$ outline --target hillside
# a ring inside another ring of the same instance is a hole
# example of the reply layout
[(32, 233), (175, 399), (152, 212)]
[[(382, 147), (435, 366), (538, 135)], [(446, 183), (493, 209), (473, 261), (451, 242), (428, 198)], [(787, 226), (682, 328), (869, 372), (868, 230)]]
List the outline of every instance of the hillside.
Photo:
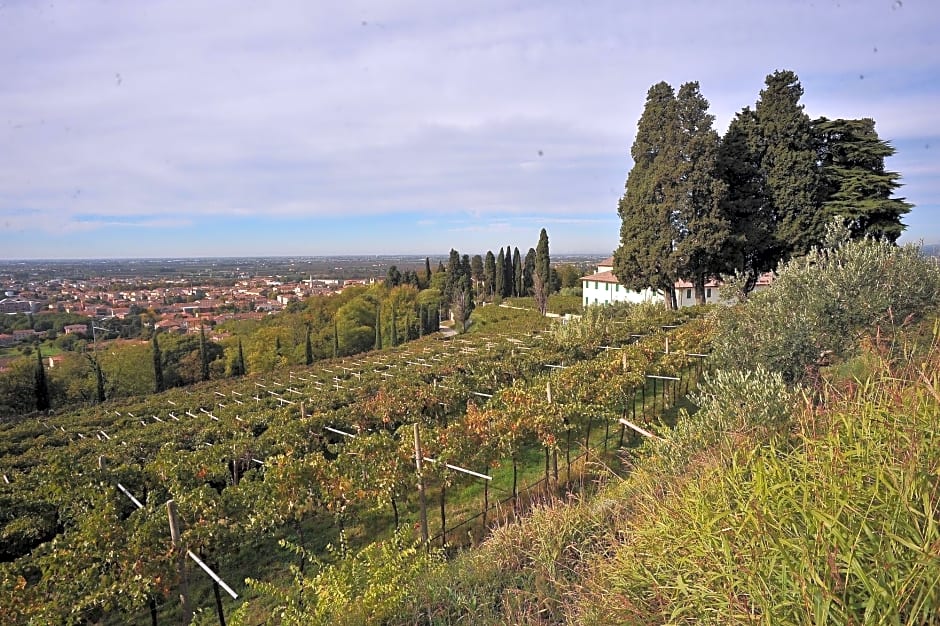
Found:
[[(579, 321), (550, 327), (535, 313), (490, 306), (476, 311), (470, 334), (448, 341), (432, 336), (392, 349), (256, 377), (218, 382), (2, 427), (0, 434), (0, 509), (4, 552), (0, 564), (0, 621), (7, 623), (157, 623), (180, 620), (178, 555), (184, 561), (196, 623), (267, 623), (717, 623), (931, 623), (938, 598), (937, 369), (935, 316), (940, 272), (916, 250), (862, 241), (815, 253), (783, 268), (775, 286), (737, 306), (669, 312), (653, 307), (592, 310)], [(232, 600), (169, 542), (166, 502), (172, 497), (179, 511), (182, 545), (220, 574), (239, 598)], [(415, 428), (420, 431), (426, 526), (415, 476)], [(627, 420), (649, 434), (641, 437), (617, 420)]]

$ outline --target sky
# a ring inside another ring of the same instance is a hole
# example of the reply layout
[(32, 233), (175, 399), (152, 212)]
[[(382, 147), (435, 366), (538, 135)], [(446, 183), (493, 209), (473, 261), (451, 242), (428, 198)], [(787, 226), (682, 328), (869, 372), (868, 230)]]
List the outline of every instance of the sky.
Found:
[(510, 245), (528, 249), (546, 227), (553, 253), (610, 253), (619, 243), (617, 207), (631, 163), (629, 152), (648, 89), (653, 83), (698, 81), (722, 134), (736, 111), (755, 104), (766, 75), (781, 68), (796, 71), (806, 92), (802, 101), (810, 117), (873, 117), (880, 135), (898, 150), (886, 165), (903, 175), (901, 194), (916, 206), (906, 218), (905, 241), (940, 243), (940, 5), (933, 0), (798, 0), (526, 1), (425, 2), (406, 0), (312, 2), (308, 0), (260, 2), (184, 0), (135, 2), (0, 0), (0, 259), (365, 254), (442, 254), (453, 248), (472, 254)]

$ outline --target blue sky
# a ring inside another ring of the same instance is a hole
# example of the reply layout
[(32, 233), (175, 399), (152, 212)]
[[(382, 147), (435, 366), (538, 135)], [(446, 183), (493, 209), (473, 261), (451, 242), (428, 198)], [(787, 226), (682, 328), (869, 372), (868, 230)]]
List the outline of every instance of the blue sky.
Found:
[(926, 0), (795, 1), (517, 2), (434, 3), (403, 0), (324, 2), (154, 1), (125, 3), (77, 0), (53, 3), (0, 0), (0, 258), (45, 258), (418, 253), (479, 252), (504, 246), (532, 247), (544, 225), (554, 252), (610, 252), (618, 243), (617, 205), (630, 166), (629, 150), (649, 85), (699, 80), (721, 133), (737, 110), (755, 102), (765, 76), (776, 69), (793, 69), (803, 81), (805, 110), (813, 117), (874, 117), (879, 133), (899, 150), (887, 165), (903, 174), (902, 195), (915, 204), (904, 240), (940, 241), (940, 6)]

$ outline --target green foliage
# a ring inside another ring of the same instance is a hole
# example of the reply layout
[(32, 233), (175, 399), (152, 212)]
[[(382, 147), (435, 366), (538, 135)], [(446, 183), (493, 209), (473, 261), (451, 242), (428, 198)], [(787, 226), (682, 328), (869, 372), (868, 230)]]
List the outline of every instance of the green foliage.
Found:
[(815, 245), (822, 241), (828, 220), (819, 209), (820, 178), (816, 163), (816, 153), (810, 120), (799, 101), (803, 94), (803, 89), (795, 72), (784, 70), (768, 75), (755, 108), (756, 149), (759, 156), (760, 173), (765, 185), (772, 215), (776, 240), (785, 258), (806, 253)]
[(718, 371), (713, 374), (706, 373), (698, 391), (691, 398), (698, 409), (690, 414), (683, 409), (674, 429), (662, 439), (650, 442), (649, 450), (651, 457), (647, 469), (655, 468), (667, 474), (680, 475), (697, 455), (714, 453), (716, 447), (723, 453), (733, 454), (735, 445), (742, 440), (768, 440), (787, 426), (796, 405), (796, 393), (787, 387), (780, 375), (759, 367), (752, 371)]
[[(373, 543), (353, 555), (344, 556), (348, 549), (342, 536), (339, 546), (329, 551), (340, 558), (330, 564), (313, 557), (300, 547), (283, 541), (280, 545), (304, 559), (317, 570), (315, 574), (305, 574), (299, 567), (291, 566), (292, 584), (286, 587), (249, 578), (248, 583), (260, 596), (274, 601), (277, 605), (273, 612), (281, 624), (302, 626), (322, 624), (348, 624), (387, 623), (390, 617), (398, 615), (408, 598), (411, 583), (417, 578), (440, 567), (440, 558), (416, 544), (409, 544), (405, 532), (398, 532), (391, 540)], [(234, 625), (252, 623), (247, 619), (250, 607), (246, 603), (230, 618)]]
[(630, 541), (619, 548), (616, 557), (601, 569), (593, 583), (604, 590), (605, 603), (592, 605), (593, 593), (582, 601), (580, 623), (626, 623), (667, 620), (677, 624), (709, 623), (934, 624), (940, 599), (940, 564), (933, 550), (940, 538), (936, 515), (937, 479), (933, 470), (940, 461), (940, 448), (933, 422), (937, 407), (935, 358), (900, 372), (884, 371), (826, 410), (799, 413), (792, 441), (739, 438), (735, 449), (731, 432), (723, 452), (696, 471), (693, 479), (671, 481), (658, 497), (651, 492), (636, 503), (642, 513), (630, 525)]
[(844, 219), (854, 238), (868, 236), (895, 242), (904, 228), (900, 218), (908, 212), (912, 205), (899, 198), (891, 198), (891, 194), (900, 186), (900, 174), (885, 170), (884, 159), (893, 155), (896, 151), (889, 143), (878, 138), (873, 119), (846, 120), (842, 119), (829, 120), (824, 117), (813, 121), (813, 132), (817, 143), (823, 187), (823, 199), (822, 210), (827, 216)]
[(49, 389), (41, 351), (37, 351), (37, 366), (35, 371), (34, 382), (35, 406), (36, 410), (41, 411), (45, 411), (49, 410), (51, 406)]
[(672, 255), (673, 233), (670, 227), (670, 217), (677, 204), (677, 188), (674, 169), (677, 145), (676, 102), (673, 88), (664, 81), (649, 88), (643, 113), (639, 121), (635, 141), (630, 151), (635, 164), (627, 176), (626, 190), (618, 205), (618, 213), (621, 219), (620, 244), (614, 255), (614, 272), (622, 284), (632, 289), (643, 289), (651, 286), (657, 289), (670, 290), (675, 282), (676, 272)]
[(743, 306), (719, 310), (719, 334), (713, 359), (718, 368), (755, 370), (759, 365), (782, 374), (787, 381), (798, 381), (814, 377), (819, 367), (835, 357), (843, 357), (851, 353), (862, 334), (877, 326), (898, 326), (930, 310), (940, 293), (940, 269), (913, 245), (898, 247), (886, 242), (856, 240), (842, 243), (830, 248), (817, 248), (804, 257), (793, 260), (781, 267), (773, 287), (751, 296)]

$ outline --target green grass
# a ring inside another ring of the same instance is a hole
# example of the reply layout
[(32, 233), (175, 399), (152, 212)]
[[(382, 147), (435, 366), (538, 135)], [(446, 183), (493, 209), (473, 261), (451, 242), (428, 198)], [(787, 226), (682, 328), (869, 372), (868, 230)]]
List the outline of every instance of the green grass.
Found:
[[(931, 350), (910, 346), (900, 351), (916, 358), (890, 361), (872, 352), (856, 363), (832, 369), (833, 378), (817, 407), (788, 392), (776, 378), (751, 374), (716, 378), (705, 390), (702, 409), (690, 419), (679, 405), (667, 411), (679, 419), (679, 426), (661, 445), (645, 445), (628, 456), (634, 471), (624, 480), (614, 478), (598, 495), (561, 506), (549, 503), (518, 523), (497, 530), (485, 544), (418, 580), (408, 611), (425, 615), (428, 623), (523, 624), (566, 623), (591, 624), (935, 624), (940, 603), (940, 483), (940, 434), (935, 425), (940, 412), (940, 343), (934, 339)], [(850, 372), (865, 372), (866, 378), (851, 380)], [(410, 623), (403, 613), (397, 623)]]

